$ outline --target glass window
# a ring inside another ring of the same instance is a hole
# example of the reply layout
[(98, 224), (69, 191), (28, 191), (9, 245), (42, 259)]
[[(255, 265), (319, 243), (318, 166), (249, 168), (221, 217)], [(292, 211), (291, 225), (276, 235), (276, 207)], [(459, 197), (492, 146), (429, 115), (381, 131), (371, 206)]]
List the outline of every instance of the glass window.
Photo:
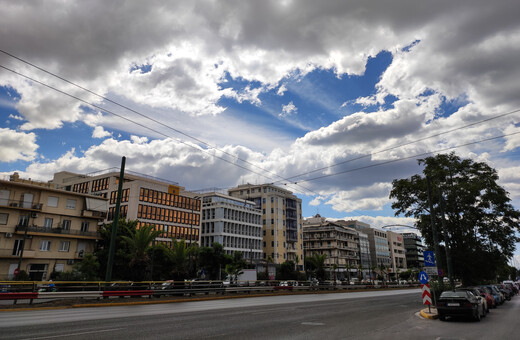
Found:
[(0, 213), (0, 225), (6, 225), (8, 220), (8, 216), (10, 216), (6, 213)]
[(50, 249), (51, 242), (46, 240), (42, 240), (40, 243), (40, 251), (49, 251)]
[(70, 230), (71, 222), (71, 220), (64, 220), (63, 223), (62, 227), (64, 231), (65, 230)]
[(70, 248), (70, 241), (60, 241), (59, 251), (62, 252), (68, 252)]
[(89, 222), (83, 221), (81, 225), (81, 232), (88, 232), (89, 226)]
[(67, 199), (66, 204), (66, 208), (69, 209), (75, 209), (76, 207), (76, 200), (74, 199)]
[(49, 196), (48, 198), (47, 205), (47, 206), (52, 207), (57, 207), (58, 205), (58, 201), (59, 201), (58, 197)]
[(9, 190), (0, 190), (0, 205), (6, 206), (8, 205), (10, 192)]
[(23, 248), (24, 241), (20, 239), (21, 240), (15, 240), (13, 250), (12, 255), (17, 256)]
[(52, 228), (53, 220), (52, 218), (45, 218), (44, 221), (44, 228)]

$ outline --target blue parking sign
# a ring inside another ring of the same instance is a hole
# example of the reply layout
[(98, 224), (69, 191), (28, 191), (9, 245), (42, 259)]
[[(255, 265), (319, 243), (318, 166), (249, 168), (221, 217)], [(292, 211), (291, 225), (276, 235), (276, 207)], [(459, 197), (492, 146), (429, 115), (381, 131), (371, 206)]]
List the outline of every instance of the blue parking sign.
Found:
[(425, 251), (423, 252), (424, 260), (424, 266), (427, 267), (436, 267), (434, 252), (432, 251)]

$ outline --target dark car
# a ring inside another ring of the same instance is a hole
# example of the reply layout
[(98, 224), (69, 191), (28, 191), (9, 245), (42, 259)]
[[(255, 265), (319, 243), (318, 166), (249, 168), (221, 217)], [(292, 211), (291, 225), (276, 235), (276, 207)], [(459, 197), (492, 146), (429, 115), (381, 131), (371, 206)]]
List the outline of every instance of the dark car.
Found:
[(456, 291), (446, 291), (442, 292), (437, 302), (437, 308), (439, 319), (442, 321), (446, 320), (446, 317), (461, 316), (472, 317), (475, 321), (480, 321), (482, 316), (485, 312), (483, 309), (483, 302), (478, 300), (483, 298), (477, 297), (469, 290), (458, 290)]

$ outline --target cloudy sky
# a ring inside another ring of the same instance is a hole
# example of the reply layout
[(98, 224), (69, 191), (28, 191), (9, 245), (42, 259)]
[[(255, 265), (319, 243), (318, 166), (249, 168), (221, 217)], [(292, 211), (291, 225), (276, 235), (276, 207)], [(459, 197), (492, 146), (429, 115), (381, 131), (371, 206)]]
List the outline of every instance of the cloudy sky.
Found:
[(520, 118), (520, 37), (519, 4), (514, 1), (396, 1), (160, 1), (39, 1), (23, 2), (0, 0), (0, 173), (3, 177), (17, 170), (24, 177), (49, 181), (54, 172), (65, 170), (86, 173), (120, 166), (121, 156), (127, 156), (127, 169), (175, 181), (190, 190), (218, 187), (226, 188), (245, 183), (277, 183), (302, 197), (304, 217), (316, 214), (336, 218), (356, 218), (378, 226), (397, 223), (410, 224), (414, 221), (393, 216), (388, 196), (392, 180), (420, 172), (416, 159), (451, 147), (460, 156), (487, 162), (499, 171), (500, 181), (520, 208), (519, 122)]

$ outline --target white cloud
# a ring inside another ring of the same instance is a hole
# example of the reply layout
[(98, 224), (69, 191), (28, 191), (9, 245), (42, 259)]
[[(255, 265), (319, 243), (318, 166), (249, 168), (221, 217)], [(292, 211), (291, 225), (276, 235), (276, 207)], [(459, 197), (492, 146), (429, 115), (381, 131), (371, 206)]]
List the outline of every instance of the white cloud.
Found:
[(9, 114), (8, 118), (10, 118), (21, 121), (25, 119), (24, 118), (18, 115)]
[(279, 114), (279, 117), (285, 117), (297, 114), (298, 110), (296, 106), (294, 105), (292, 101), (288, 103), (290, 104), (284, 105), (282, 105), (282, 113)]
[(92, 136), (94, 138), (104, 138), (112, 135), (114, 133), (109, 132), (104, 130), (102, 126), (96, 126), (93, 131)]
[(5, 128), (0, 128), (0, 145), (3, 145), (0, 149), (0, 159), (5, 162), (11, 162), (21, 160), (26, 161), (30, 161), (34, 160), (37, 154), (38, 145), (36, 143), (36, 135), (33, 133), (27, 133), (19, 132)]

